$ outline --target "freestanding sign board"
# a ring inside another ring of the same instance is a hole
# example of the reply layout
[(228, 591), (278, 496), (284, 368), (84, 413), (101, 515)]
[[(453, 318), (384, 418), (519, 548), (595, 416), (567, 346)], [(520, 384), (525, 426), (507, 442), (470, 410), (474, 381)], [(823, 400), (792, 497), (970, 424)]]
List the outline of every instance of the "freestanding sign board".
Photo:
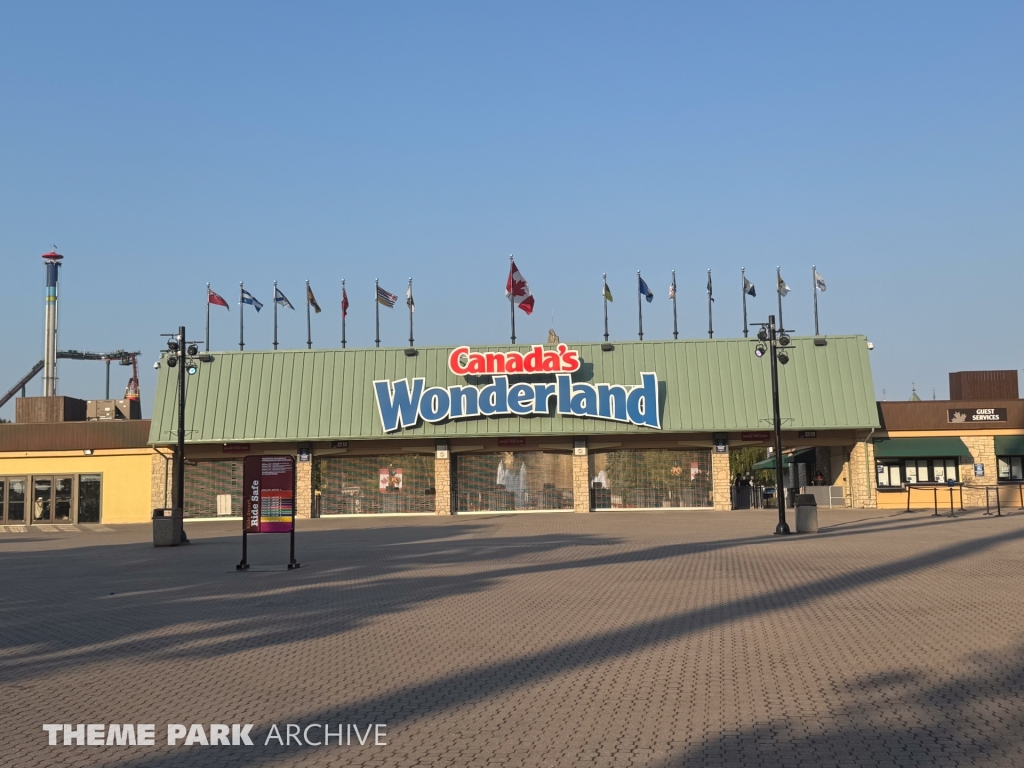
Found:
[(250, 568), (247, 562), (247, 536), (251, 533), (291, 533), (289, 570), (300, 566), (294, 556), (294, 538), (295, 458), (291, 456), (250, 456), (245, 458), (243, 466), (243, 546), (242, 559), (237, 567), (238, 571)]

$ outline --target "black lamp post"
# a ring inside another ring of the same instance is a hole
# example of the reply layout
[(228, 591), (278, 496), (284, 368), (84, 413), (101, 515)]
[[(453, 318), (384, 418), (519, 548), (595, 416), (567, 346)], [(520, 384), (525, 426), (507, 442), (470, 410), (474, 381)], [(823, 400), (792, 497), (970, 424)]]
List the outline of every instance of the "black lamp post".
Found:
[[(194, 375), (198, 370), (197, 361), (209, 362), (213, 361), (213, 356), (208, 354), (199, 355), (198, 342), (186, 342), (185, 326), (180, 326), (176, 334), (163, 334), (168, 337), (167, 347), (169, 352), (166, 359), (168, 367), (177, 367), (178, 413), (176, 436), (176, 447), (173, 465), (173, 476), (172, 515), (176, 513), (183, 515), (184, 499), (185, 449), (186, 375)], [(187, 543), (187, 537), (182, 530), (182, 541)]]
[(783, 463), (778, 372), (778, 364), (786, 365), (789, 361), (788, 348), (791, 341), (785, 330), (776, 328), (774, 315), (769, 315), (768, 322), (763, 324), (757, 335), (757, 345), (754, 353), (759, 357), (763, 357), (766, 353), (770, 353), (773, 416), (776, 483), (776, 494), (778, 505), (778, 523), (775, 530), (775, 534), (784, 535), (791, 532), (786, 520), (785, 509), (786, 505), (785, 492), (783, 485)]

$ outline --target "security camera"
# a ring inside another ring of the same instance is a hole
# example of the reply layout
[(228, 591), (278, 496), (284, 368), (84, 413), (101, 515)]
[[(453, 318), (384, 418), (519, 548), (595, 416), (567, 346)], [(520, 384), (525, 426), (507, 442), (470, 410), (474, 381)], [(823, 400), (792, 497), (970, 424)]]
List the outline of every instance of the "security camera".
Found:
[(870, 351), (874, 349), (874, 345), (872, 342), (868, 341), (867, 342), (867, 347), (869, 351)]
[(159, 361), (155, 361), (157, 362), (154, 362), (154, 369), (159, 370), (160, 366), (160, 362)]

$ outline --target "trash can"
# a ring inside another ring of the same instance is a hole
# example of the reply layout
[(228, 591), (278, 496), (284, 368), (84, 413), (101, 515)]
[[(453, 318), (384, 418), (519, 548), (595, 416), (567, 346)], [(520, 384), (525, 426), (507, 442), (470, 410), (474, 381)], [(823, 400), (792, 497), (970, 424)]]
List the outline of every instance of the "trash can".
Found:
[(797, 494), (795, 499), (796, 517), (796, 533), (818, 533), (817, 504), (816, 497), (812, 494)]
[(153, 510), (153, 543), (155, 547), (170, 546), (176, 546), (182, 543), (183, 537), (183, 517), (181, 509), (159, 508)]

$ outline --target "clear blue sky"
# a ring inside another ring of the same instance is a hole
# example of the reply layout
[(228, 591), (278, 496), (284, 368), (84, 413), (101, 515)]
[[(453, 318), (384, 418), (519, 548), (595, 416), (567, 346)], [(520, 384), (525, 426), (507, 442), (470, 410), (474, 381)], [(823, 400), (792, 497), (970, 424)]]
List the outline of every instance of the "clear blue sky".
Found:
[[(304, 347), (303, 280), (310, 279), (324, 313), (314, 318), (314, 346), (338, 346), (340, 279), (346, 277), (352, 303), (347, 333), (351, 345), (373, 345), (373, 280), (403, 296), (407, 277), (414, 277), (418, 344), (501, 343), (508, 338), (507, 255), (512, 252), (536, 295), (537, 311), (516, 321), (521, 342), (542, 342), (552, 321), (563, 340), (597, 340), (601, 333), (601, 273), (606, 271), (616, 299), (609, 312), (615, 340), (636, 336), (635, 272), (641, 268), (657, 297), (645, 310), (646, 338), (671, 338), (670, 270), (678, 270), (681, 336), (706, 336), (706, 269), (714, 273), (716, 337), (741, 334), (739, 274), (743, 265), (759, 291), (749, 305), (752, 320), (773, 311), (775, 266), (792, 287), (783, 316), (798, 333), (812, 332), (811, 263), (829, 282), (819, 301), (823, 333), (866, 333), (876, 345), (872, 357), (877, 393), (906, 399), (913, 380), (922, 396), (946, 397), (948, 370), (1021, 367), (1024, 275), (1024, 6), (1018, 3), (938, 4), (574, 4), (92, 4), (6, 3), (0, 11), (0, 361), (0, 389), (6, 390), (42, 355), (44, 275), (40, 255), (55, 244), (63, 255), (61, 348), (143, 350), (143, 409), (151, 407), (159, 335), (185, 323), (192, 338), (203, 337), (205, 282), (235, 303), (240, 279), (267, 305), (260, 317), (247, 311), (247, 349), (271, 346), (270, 289), (275, 278), (299, 310), (281, 315), (282, 345)], [(103, 364), (63, 362), (60, 392), (89, 399), (103, 396)], [(237, 308), (214, 310), (213, 348), (237, 348)], [(384, 344), (406, 345), (407, 316), (402, 307), (381, 311)], [(114, 394), (123, 393), (126, 369), (114, 367)]]

